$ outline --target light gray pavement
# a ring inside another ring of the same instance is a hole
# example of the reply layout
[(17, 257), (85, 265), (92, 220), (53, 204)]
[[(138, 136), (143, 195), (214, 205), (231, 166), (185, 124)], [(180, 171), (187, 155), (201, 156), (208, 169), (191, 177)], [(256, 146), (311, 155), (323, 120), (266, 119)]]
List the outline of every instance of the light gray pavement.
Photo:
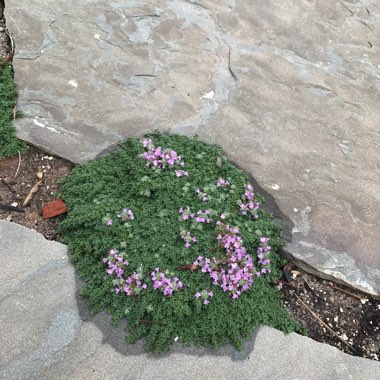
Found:
[(26, 116), (16, 122), (18, 136), (27, 141), (74, 162), (86, 162), (122, 139), (154, 129), (189, 135), (198, 134), (203, 141), (221, 145), (229, 157), (258, 181), (257, 188), (268, 197), (292, 241), (287, 250), (304, 268), (379, 296), (380, 292), (380, 155), (380, 9), (378, 0), (333, 1), (327, 0), (218, 0), (148, 0), (135, 1), (75, 0), (7, 0), (8, 25), (18, 43), (15, 60), (16, 78), (19, 90), (19, 108)]
[(295, 334), (285, 335), (281, 332), (268, 327), (259, 328), (253, 339), (247, 342), (244, 352), (238, 353), (231, 346), (215, 353), (207, 349), (184, 348), (177, 343), (171, 353), (160, 357), (144, 353), (142, 344), (126, 347), (122, 328), (111, 328), (109, 315), (101, 313), (95, 316), (90, 315), (85, 303), (78, 295), (81, 284), (75, 276), (74, 269), (68, 260), (67, 246), (46, 240), (41, 234), (16, 224), (0, 220), (0, 234), (1, 238), (0, 257), (2, 268), (0, 274), (0, 380), (36, 379), (41, 380), (76, 379), (80, 380), (117, 379), (214, 380), (297, 379), (304, 380), (313, 379), (318, 380), (377, 379), (380, 372), (380, 363), (347, 355), (332, 347)]

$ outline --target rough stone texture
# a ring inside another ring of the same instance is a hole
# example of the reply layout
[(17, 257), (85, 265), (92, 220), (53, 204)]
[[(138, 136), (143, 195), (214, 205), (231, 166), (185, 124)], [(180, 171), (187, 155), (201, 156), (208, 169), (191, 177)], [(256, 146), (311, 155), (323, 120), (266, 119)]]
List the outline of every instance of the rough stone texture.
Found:
[(380, 169), (379, 158), (380, 136), (380, 11), (378, 0), (356, 0), (332, 2), (328, 0), (235, 0), (99, 1), (10, 0), (7, 8), (8, 26), (14, 33), (18, 47), (15, 61), (16, 77), (20, 91), (19, 106), (26, 116), (17, 122), (18, 136), (74, 162), (85, 162), (122, 139), (154, 129), (189, 135), (198, 134), (204, 141), (221, 145), (229, 157), (255, 178), (263, 189), (274, 197), (280, 210), (292, 226), (292, 243), (288, 249), (291, 255), (318, 271), (337, 276), (344, 282), (376, 295), (380, 295), (380, 200), (379, 191)]
[(123, 379), (167, 379), (224, 379), (228, 380), (277, 379), (289, 378), (306, 380), (311, 379), (325, 380), (376, 379), (380, 369), (380, 363), (347, 355), (332, 347), (295, 334), (285, 335), (277, 330), (267, 327), (260, 328), (251, 341), (247, 342), (245, 351), (238, 353), (231, 346), (214, 353), (208, 349), (184, 348), (178, 343), (170, 354), (158, 357), (144, 352), (141, 343), (131, 346), (125, 346), (123, 328), (112, 328), (109, 316), (102, 313), (95, 316), (90, 315), (85, 302), (78, 295), (78, 290), (81, 285), (75, 276), (74, 269), (68, 261), (66, 246), (46, 240), (39, 234), (16, 224), (0, 220), (1, 251), (0, 256), (2, 267), (0, 274), (0, 380), (21, 380), (26, 379), (51, 380), (68, 379), (72, 380)]

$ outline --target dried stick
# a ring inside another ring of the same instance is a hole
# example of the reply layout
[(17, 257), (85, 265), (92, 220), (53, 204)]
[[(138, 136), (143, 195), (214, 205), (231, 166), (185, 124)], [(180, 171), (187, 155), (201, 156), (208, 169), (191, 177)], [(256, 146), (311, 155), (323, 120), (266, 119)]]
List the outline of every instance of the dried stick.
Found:
[(21, 155), (19, 150), (18, 152), (19, 159), (18, 163), (18, 166), (15, 174), (14, 177), (15, 179), (17, 176), (20, 168), (21, 162)]
[(349, 344), (341, 338), (340, 338), (338, 334), (331, 329), (324, 321), (319, 318), (317, 314), (306, 305), (296, 293), (295, 295), (297, 298), (301, 303), (311, 314), (314, 317), (331, 333), (351, 350), (357, 354), (359, 353)]
[(43, 182), (43, 180), (39, 180), (32, 188), (29, 193), (28, 195), (24, 201), (22, 205), (22, 207), (25, 207), (29, 205), (31, 200), (32, 199), (34, 194), (38, 192), (39, 188)]
[(340, 291), (355, 298), (362, 301), (363, 297), (357, 295), (346, 290), (329, 283), (327, 283), (328, 286)]

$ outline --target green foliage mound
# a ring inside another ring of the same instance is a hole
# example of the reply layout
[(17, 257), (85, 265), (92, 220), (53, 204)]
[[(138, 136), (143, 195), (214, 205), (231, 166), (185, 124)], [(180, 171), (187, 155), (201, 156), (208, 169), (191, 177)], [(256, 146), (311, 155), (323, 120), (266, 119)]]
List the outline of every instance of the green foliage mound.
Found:
[(0, 159), (5, 156), (10, 157), (16, 155), (18, 151), (21, 153), (25, 152), (26, 148), (26, 144), (17, 138), (13, 124), (13, 110), (15, 106), (17, 92), (15, 83), (13, 79), (13, 69), (11, 64), (7, 64), (4, 68), (0, 68)]
[(64, 243), (69, 245), (72, 260), (86, 284), (83, 295), (88, 298), (93, 311), (108, 310), (116, 325), (123, 318), (127, 318), (126, 343), (133, 343), (146, 336), (146, 349), (156, 352), (167, 351), (174, 340), (185, 344), (210, 345), (217, 348), (232, 342), (238, 349), (260, 323), (272, 326), (286, 332), (301, 330), (282, 305), (280, 296), (273, 284), (280, 277), (280, 267), (285, 263), (275, 251), (282, 245), (281, 229), (262, 208), (263, 199), (253, 191), (245, 174), (230, 164), (220, 149), (186, 137), (154, 134), (141, 141), (133, 137), (121, 145), (119, 150), (87, 165), (76, 167), (68, 178), (61, 184), (60, 195), (68, 206), (68, 216), (58, 227)]

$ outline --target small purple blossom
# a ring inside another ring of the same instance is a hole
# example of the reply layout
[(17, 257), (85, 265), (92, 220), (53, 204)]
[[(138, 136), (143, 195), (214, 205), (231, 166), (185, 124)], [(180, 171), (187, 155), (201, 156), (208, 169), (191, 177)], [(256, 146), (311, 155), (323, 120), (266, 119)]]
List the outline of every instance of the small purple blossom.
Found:
[[(248, 253), (239, 234), (239, 228), (225, 225), (219, 220), (217, 224), (220, 232), (217, 236), (217, 240), (220, 246), (225, 251), (225, 256), (220, 259), (213, 258), (211, 259), (200, 256), (193, 263), (196, 267), (200, 267), (202, 273), (208, 273), (213, 281), (213, 284), (221, 287), (223, 291), (229, 293), (232, 299), (236, 299), (244, 292), (248, 290), (252, 287), (255, 273), (255, 266), (252, 258)], [(211, 294), (205, 293), (209, 296)]]
[(188, 171), (184, 170), (176, 170), (174, 171), (176, 176), (176, 177), (187, 176), (188, 176)]
[(102, 259), (102, 262), (107, 265), (106, 273), (111, 276), (116, 276), (118, 286), (115, 288), (115, 292), (118, 293), (120, 292), (120, 285), (124, 282), (123, 275), (126, 268), (129, 264), (128, 260), (124, 259), (122, 255), (115, 249), (110, 249), (108, 256)]
[(210, 291), (205, 289), (200, 292), (196, 292), (194, 296), (195, 296), (196, 299), (200, 299), (204, 305), (208, 305), (210, 301), (208, 300), (215, 295), (214, 294), (212, 291)]
[(179, 214), (181, 215), (180, 220), (189, 220), (191, 219), (199, 223), (207, 223), (207, 224), (211, 223), (211, 219), (210, 217), (211, 211), (208, 209), (204, 210), (199, 210), (195, 213), (192, 213), (189, 207), (188, 206), (185, 210), (182, 208), (179, 209)]
[(180, 216), (181, 214), (181, 219), (184, 220), (189, 220), (187, 219), (192, 218), (192, 215), (190, 210), (188, 206), (185, 211), (184, 209), (183, 211), (183, 208), (180, 208), (179, 211)]
[(270, 254), (271, 248), (268, 244), (267, 244), (270, 239), (267, 237), (261, 237), (260, 239), (260, 243), (257, 249), (257, 255), (259, 264), (262, 266), (261, 271), (255, 274), (258, 276), (262, 275), (260, 274), (270, 273), (271, 271), (269, 266), (271, 262), (271, 260), (266, 256)]
[(161, 290), (165, 297), (166, 296), (170, 296), (176, 291), (183, 288), (183, 285), (181, 281), (176, 277), (172, 278), (168, 277), (166, 277), (164, 273), (160, 272), (160, 267), (156, 268), (155, 267), (155, 271), (151, 272), (151, 278), (153, 282), (153, 288), (156, 289)]
[(132, 220), (134, 219), (134, 215), (131, 209), (127, 208), (124, 208), (120, 214), (116, 216), (122, 219), (120, 220), (127, 221)]
[[(164, 149), (161, 147), (155, 147), (151, 139), (144, 139), (140, 141), (143, 146), (145, 150), (141, 156), (145, 159), (146, 167), (150, 167), (154, 169), (165, 169), (169, 167), (184, 167), (184, 163), (181, 157), (174, 150), (168, 149)], [(188, 176), (188, 171), (175, 169), (174, 172), (177, 177)]]
[(259, 209), (260, 205), (260, 203), (256, 201), (254, 196), (252, 184), (248, 184), (246, 187), (244, 195), (242, 197), (242, 202), (239, 204), (240, 210), (241, 215), (251, 215), (253, 219), (258, 219), (258, 214), (257, 210)]
[(123, 289), (127, 296), (138, 296), (142, 290), (148, 289), (147, 288), (147, 284), (146, 284), (142, 282), (142, 278), (143, 276), (141, 272), (138, 273), (134, 272), (133, 274), (125, 279), (125, 285)]
[(216, 185), (219, 187), (223, 187), (225, 188), (229, 186), (230, 184), (231, 183), (227, 180), (222, 178), (219, 178), (217, 181)]
[(207, 202), (208, 200), (208, 195), (207, 193), (202, 191), (202, 190), (198, 188), (194, 191), (196, 191), (198, 199), (204, 201), (202, 202)]

